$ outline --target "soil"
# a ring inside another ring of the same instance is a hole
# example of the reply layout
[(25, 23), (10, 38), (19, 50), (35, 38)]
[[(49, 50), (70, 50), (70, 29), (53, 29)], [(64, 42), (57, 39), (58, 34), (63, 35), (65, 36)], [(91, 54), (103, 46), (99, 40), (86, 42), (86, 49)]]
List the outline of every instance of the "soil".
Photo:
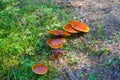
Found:
[[(79, 51), (70, 52), (66, 52), (72, 55), (73, 55), (73, 60), (77, 60), (78, 61), (76, 64), (68, 65), (79, 80), (95, 80), (90, 78), (91, 75), (95, 75), (92, 77), (95, 77), (96, 80), (119, 80), (120, 78), (120, 0), (62, 0), (64, 1), (60, 0), (62, 1), (58, 1), (59, 5), (66, 6), (73, 9), (75, 11), (74, 15), (74, 19), (76, 19), (85, 23), (90, 27), (90, 33), (89, 31), (90, 38), (86, 37), (85, 41), (88, 41), (85, 43), (96, 50), (94, 51), (98, 51), (105, 47), (105, 49), (106, 47), (109, 51), (107, 55), (101, 55), (97, 57), (92, 55), (87, 54), (88, 52), (85, 53), (78, 50)], [(102, 40), (100, 39), (99, 38), (101, 34), (100, 35), (99, 30), (100, 29), (102, 30), (104, 38)], [(93, 45), (91, 42), (94, 37), (98, 41)], [(66, 78), (60, 77), (60, 80), (69, 80)], [(98, 38), (90, 35), (95, 35), (96, 33)], [(98, 24), (99, 25), (102, 24), (102, 25), (99, 29)], [(65, 61), (68, 61), (66, 60), (68, 59), (64, 58)], [(59, 63), (53, 63), (56, 65)], [(58, 66), (56, 66), (58, 69), (59, 64)], [(74, 56), (73, 54), (74, 52)], [(117, 34), (119, 35), (116, 35)]]

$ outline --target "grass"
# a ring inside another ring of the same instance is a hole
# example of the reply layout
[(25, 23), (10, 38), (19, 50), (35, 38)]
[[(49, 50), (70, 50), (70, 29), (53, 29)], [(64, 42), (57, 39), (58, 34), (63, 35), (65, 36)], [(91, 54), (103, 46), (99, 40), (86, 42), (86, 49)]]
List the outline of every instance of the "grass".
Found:
[[(46, 38), (51, 37), (47, 33), (48, 30), (57, 29), (62, 29), (62, 26), (68, 21), (72, 19), (72, 13), (71, 13), (63, 8), (64, 9), (60, 9), (60, 7), (57, 3), (53, 3), (51, 0), (47, 1), (42, 1), (38, 2), (37, 0), (19, 0), (21, 1), (15, 0), (3, 0), (1, 1), (0, 2), (1, 5), (0, 10), (0, 64), (1, 62), (0, 71), (0, 78), (3, 80), (8, 80), (6, 79), (13, 80), (51, 80), (58, 77), (59, 73), (53, 66), (48, 63), (48, 57), (50, 53), (50, 49), (46, 44), (45, 42)], [(32, 72), (31, 68), (34, 63), (42, 63), (46, 64), (49, 68), (49, 72), (47, 74), (43, 75), (37, 75)], [(69, 14), (69, 15), (67, 14), (68, 12)]]

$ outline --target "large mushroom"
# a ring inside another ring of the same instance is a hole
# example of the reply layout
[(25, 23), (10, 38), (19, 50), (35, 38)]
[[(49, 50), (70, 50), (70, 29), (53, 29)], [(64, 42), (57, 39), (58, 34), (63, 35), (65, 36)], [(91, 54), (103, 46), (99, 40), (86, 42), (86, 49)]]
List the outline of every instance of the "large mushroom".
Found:
[(56, 39), (50, 38), (46, 40), (47, 45), (52, 48), (55, 49), (61, 48), (63, 45), (64, 40), (65, 42), (65, 38), (58, 38)]
[(60, 36), (61, 35), (66, 36), (70, 36), (71, 34), (65, 31), (61, 30), (49, 30), (48, 33), (51, 34), (55, 35), (56, 36)]
[(47, 65), (46, 67), (44, 64), (34, 64), (32, 67), (32, 71), (37, 74), (41, 74), (39, 75), (44, 74), (48, 71)]
[(71, 33), (78, 33), (78, 31), (73, 28), (70, 23), (71, 22), (68, 23), (64, 26), (63, 27), (64, 30)]
[(79, 31), (84, 32), (89, 32), (89, 27), (83, 23), (76, 20), (72, 20), (70, 23), (73, 28)]

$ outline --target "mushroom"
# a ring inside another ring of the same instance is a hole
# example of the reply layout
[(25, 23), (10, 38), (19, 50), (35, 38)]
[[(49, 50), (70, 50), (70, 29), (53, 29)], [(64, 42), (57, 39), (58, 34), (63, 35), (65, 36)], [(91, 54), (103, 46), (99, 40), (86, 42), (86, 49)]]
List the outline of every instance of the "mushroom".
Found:
[(76, 20), (72, 20), (70, 23), (73, 28), (79, 31), (84, 32), (89, 32), (89, 27), (83, 23)]
[(59, 59), (63, 54), (61, 49), (56, 49), (51, 52), (54, 54), (54, 58), (58, 60), (59, 60)]
[(47, 66), (46, 66), (43, 64), (34, 64), (32, 67), (32, 71), (37, 74), (45, 74), (48, 70)]
[(64, 30), (71, 33), (78, 33), (78, 31), (73, 28), (70, 23), (71, 22), (68, 23), (64, 26), (63, 27)]
[(46, 40), (47, 45), (52, 48), (57, 49), (63, 46), (63, 41), (65, 41), (65, 38), (58, 38), (56, 39), (50, 38)]
[(51, 30), (47, 32), (50, 34), (52, 34), (58, 36), (62, 35), (65, 36), (70, 36), (71, 34), (65, 31), (61, 30)]

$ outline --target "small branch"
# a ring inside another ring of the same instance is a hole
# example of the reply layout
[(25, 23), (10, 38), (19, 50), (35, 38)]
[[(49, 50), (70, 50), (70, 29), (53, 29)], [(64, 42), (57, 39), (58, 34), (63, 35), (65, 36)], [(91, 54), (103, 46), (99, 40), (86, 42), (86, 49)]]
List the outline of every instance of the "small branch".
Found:
[(65, 63), (62, 58), (59, 58), (59, 63), (63, 65), (63, 70), (64, 70), (66, 74), (69, 79), (70, 80), (78, 80), (70, 68), (66, 65), (65, 64)]
[(64, 69), (67, 76), (70, 80), (79, 80), (77, 78), (69, 67), (65, 66)]

